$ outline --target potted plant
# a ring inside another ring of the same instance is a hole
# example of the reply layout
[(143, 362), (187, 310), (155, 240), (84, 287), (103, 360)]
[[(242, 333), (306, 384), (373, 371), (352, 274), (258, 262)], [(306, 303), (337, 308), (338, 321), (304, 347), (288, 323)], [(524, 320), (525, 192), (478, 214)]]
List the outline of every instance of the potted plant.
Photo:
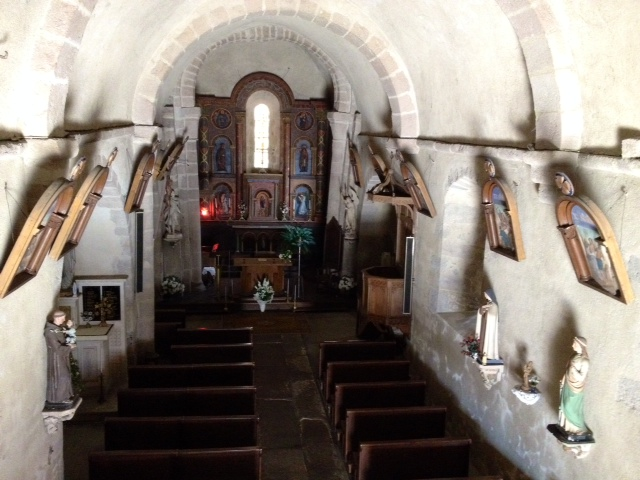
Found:
[(480, 352), (480, 341), (478, 337), (474, 335), (470, 335), (464, 338), (460, 345), (465, 348), (461, 351), (464, 355), (472, 357), (474, 359), (478, 359)]
[(301, 253), (305, 253), (309, 252), (311, 246), (315, 245), (315, 240), (313, 236), (313, 232), (310, 228), (287, 225), (281, 235), (283, 242), (283, 246), (285, 250), (296, 251), (299, 249)]
[(258, 281), (255, 287), (254, 299), (256, 300), (259, 305), (261, 312), (265, 312), (266, 304), (272, 302), (274, 295), (274, 290), (269, 281), (266, 277), (261, 281), (263, 282)]

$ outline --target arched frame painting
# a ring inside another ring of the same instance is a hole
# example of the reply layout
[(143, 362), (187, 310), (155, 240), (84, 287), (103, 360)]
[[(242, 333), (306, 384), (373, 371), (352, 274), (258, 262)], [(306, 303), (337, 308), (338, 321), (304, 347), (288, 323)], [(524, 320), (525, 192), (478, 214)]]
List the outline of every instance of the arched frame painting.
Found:
[(404, 183), (411, 196), (414, 203), (414, 207), (416, 211), (432, 218), (436, 216), (436, 210), (428, 191), (427, 187), (423, 181), (421, 176), (417, 169), (411, 164), (403, 160), (400, 165)]
[(498, 179), (492, 178), (483, 186), (482, 195), (482, 202), (487, 229), (487, 236), (491, 250), (517, 261), (525, 260), (525, 254), (520, 225), (516, 199), (509, 187)]
[(634, 296), (623, 259), (613, 232), (606, 218), (599, 208), (589, 199), (585, 197), (577, 197), (565, 195), (556, 201), (556, 212), (558, 223), (558, 228), (562, 235), (578, 280), (580, 283), (622, 302), (628, 304), (634, 300)]

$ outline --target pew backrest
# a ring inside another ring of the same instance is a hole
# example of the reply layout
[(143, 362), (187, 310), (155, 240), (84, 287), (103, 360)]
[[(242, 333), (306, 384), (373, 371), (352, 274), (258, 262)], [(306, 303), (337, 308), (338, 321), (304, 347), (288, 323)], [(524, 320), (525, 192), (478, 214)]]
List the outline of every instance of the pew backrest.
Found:
[(258, 438), (258, 417), (254, 415), (245, 416), (194, 416), (172, 417), (106, 417), (104, 423), (104, 438), (105, 450), (149, 450), (211, 448), (225, 448), (257, 446)]
[(254, 384), (254, 363), (250, 362), (230, 364), (201, 364), (179, 365), (136, 365), (128, 368), (129, 388), (159, 388), (182, 387), (231, 386), (249, 386)]
[(410, 362), (407, 360), (392, 360), (370, 361), (349, 361), (329, 362), (327, 365), (325, 382), (323, 387), (325, 400), (329, 405), (331, 403), (335, 392), (335, 385), (339, 383), (357, 383), (391, 381), (401, 381), (410, 379)]
[(231, 328), (209, 329), (204, 328), (200, 329), (178, 329), (175, 334), (174, 344), (182, 345), (207, 344), (226, 344), (253, 343), (253, 327), (247, 327), (245, 328)]
[(446, 407), (414, 406), (416, 407), (347, 409), (343, 439), (345, 460), (350, 464), (357, 463), (357, 459), (360, 442), (415, 439), (445, 437)]
[(217, 480), (261, 480), (261, 461), (262, 449), (253, 447), (244, 448), (219, 449), (175, 450), (113, 451), (91, 452), (89, 456), (89, 480), (209, 480), (213, 478)]
[(134, 388), (120, 389), (117, 394), (118, 400), (118, 416), (125, 417), (193, 416), (255, 415), (256, 410), (256, 387), (198, 387), (196, 388)]
[(155, 323), (165, 323), (163, 322), (177, 323), (183, 328), (185, 327), (187, 314), (186, 309), (182, 308), (156, 308), (155, 311), (155, 318), (154, 316)]
[(417, 406), (423, 406), (425, 401), (426, 381), (416, 381), (356, 383), (337, 384), (332, 412), (333, 420), (333, 427), (338, 431), (342, 431), (347, 409), (360, 408), (383, 408)]
[(360, 480), (407, 480), (421, 478), (426, 479), (444, 477), (468, 477), (471, 440), (466, 438), (439, 438), (437, 439), (427, 439), (375, 442), (363, 442), (360, 446), (360, 460), (355, 479)]
[(396, 358), (398, 354), (397, 346), (395, 341), (375, 341), (351, 340), (349, 341), (327, 341), (319, 343), (319, 357), (318, 366), (319, 370), (318, 374), (321, 384), (324, 380), (327, 362), (342, 361), (365, 360), (390, 360)]
[(171, 361), (175, 364), (191, 364), (214, 363), (232, 363), (253, 362), (253, 343), (241, 343), (239, 344), (204, 344), (172, 345), (170, 348)]

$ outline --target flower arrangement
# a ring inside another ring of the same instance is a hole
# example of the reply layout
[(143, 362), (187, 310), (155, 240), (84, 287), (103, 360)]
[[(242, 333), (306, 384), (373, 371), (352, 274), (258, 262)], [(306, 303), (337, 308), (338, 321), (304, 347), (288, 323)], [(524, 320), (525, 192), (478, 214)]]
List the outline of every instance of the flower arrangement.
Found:
[(356, 282), (354, 278), (355, 277), (347, 276), (342, 276), (338, 284), (338, 288), (339, 290), (344, 292), (348, 291), (352, 289), (356, 286)]
[(285, 250), (285, 251), (279, 254), (278, 256), (280, 259), (289, 260), (289, 262), (292, 258), (292, 254), (291, 250)]
[(270, 302), (274, 296), (274, 290), (269, 281), (266, 277), (261, 281), (263, 282), (258, 281), (255, 287), (254, 300), (259, 301)]
[(460, 350), (464, 355), (474, 357), (472, 358), (477, 358), (480, 353), (480, 339), (474, 335), (470, 335), (462, 339), (464, 340), (459, 344), (466, 349)]
[(184, 293), (185, 285), (177, 276), (173, 275), (165, 276), (161, 284), (163, 295), (168, 295), (170, 296)]

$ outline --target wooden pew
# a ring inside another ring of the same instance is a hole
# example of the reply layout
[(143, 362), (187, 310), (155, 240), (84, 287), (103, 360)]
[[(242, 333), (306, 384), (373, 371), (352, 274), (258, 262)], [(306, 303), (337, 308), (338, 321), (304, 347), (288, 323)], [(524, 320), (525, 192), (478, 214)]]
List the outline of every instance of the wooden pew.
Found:
[(256, 387), (206, 387), (204, 388), (149, 388), (119, 389), (118, 394), (118, 415), (122, 417), (150, 417), (173, 416), (218, 416), (241, 415), (256, 415)]
[(205, 328), (195, 329), (178, 329), (175, 334), (173, 344), (183, 345), (206, 344), (226, 344), (253, 343), (253, 327), (245, 328), (229, 328), (209, 329)]
[(113, 451), (93, 452), (89, 453), (89, 480), (212, 480), (261, 480), (261, 461), (262, 449), (253, 447), (230, 449), (167, 450), (125, 451)]
[(165, 365), (136, 365), (128, 368), (129, 388), (153, 388), (176, 387), (202, 387), (225, 386), (249, 386), (254, 384), (254, 363), (246, 362), (247, 363), (223, 364)]
[(323, 387), (326, 403), (331, 406), (335, 390), (335, 385), (339, 383), (356, 383), (409, 380), (410, 376), (409, 371), (411, 363), (407, 360), (383, 360), (381, 361), (352, 361), (330, 362), (327, 365), (325, 382)]
[(324, 382), (327, 363), (331, 362), (340, 361), (371, 360), (388, 360), (395, 359), (398, 355), (396, 342), (392, 341), (372, 341), (352, 340), (350, 341), (324, 341), (319, 344), (319, 369), (318, 376), (322, 385)]
[(468, 476), (471, 440), (466, 438), (439, 438), (437, 439), (419, 439), (398, 441), (366, 442), (361, 443), (359, 467), (355, 477), (358, 480), (403, 480), (460, 477)]
[(416, 406), (418, 407), (349, 409), (347, 409), (343, 439), (344, 456), (350, 471), (357, 469), (360, 442), (416, 439), (445, 437), (446, 407), (438, 407)]
[(239, 344), (223, 344), (219, 345), (209, 344), (183, 345), (172, 345), (170, 348), (170, 356), (172, 363), (176, 364), (229, 363), (253, 362), (253, 343), (241, 343)]
[(154, 338), (155, 352), (162, 357), (168, 357), (170, 353), (170, 346), (174, 343), (177, 330), (183, 325), (177, 322), (163, 322), (154, 324)]
[(405, 381), (403, 382), (382, 382), (337, 384), (335, 393), (332, 425), (341, 439), (347, 410), (359, 408), (380, 408), (424, 406), (425, 397), (426, 381)]
[(104, 432), (105, 450), (154, 450), (212, 448), (225, 448), (257, 446), (258, 438), (258, 417), (254, 415), (245, 416), (199, 416), (177, 417), (106, 417), (104, 423)]
[(163, 323), (167, 322), (172, 323), (178, 323), (183, 329), (186, 324), (186, 309), (177, 307), (175, 308), (156, 308), (154, 317), (155, 323)]

